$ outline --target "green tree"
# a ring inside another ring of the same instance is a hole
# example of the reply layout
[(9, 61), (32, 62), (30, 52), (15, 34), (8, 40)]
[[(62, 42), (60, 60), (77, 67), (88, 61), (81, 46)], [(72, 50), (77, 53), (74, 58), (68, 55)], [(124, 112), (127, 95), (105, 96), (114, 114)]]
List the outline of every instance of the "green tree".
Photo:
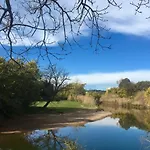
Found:
[(122, 89), (126, 90), (126, 96), (133, 96), (134, 95), (136, 90), (135, 91), (136, 87), (135, 89), (135, 84), (128, 79), (129, 78), (123, 78), (125, 79), (121, 79), (118, 83), (119, 88)]
[(120, 79), (122, 80), (118, 81), (118, 84), (119, 88), (123, 88), (127, 89), (128, 87), (131, 83), (131, 81), (127, 78), (123, 78), (125, 79)]
[(6, 60), (2, 58), (0, 58), (0, 104), (0, 109), (3, 114), (8, 115), (6, 114), (10, 114), (13, 112), (19, 112), (24, 109), (28, 107), (33, 101), (35, 101), (39, 99), (40, 87), (40, 83), (39, 78), (40, 80), (39, 70), (36, 63), (33, 61), (26, 63), (25, 63), (21, 60), (14, 60), (17, 62), (15, 62), (11, 60)]
[(150, 81), (139, 81), (141, 82), (137, 82), (136, 85), (136, 91), (140, 91), (147, 90), (150, 86)]

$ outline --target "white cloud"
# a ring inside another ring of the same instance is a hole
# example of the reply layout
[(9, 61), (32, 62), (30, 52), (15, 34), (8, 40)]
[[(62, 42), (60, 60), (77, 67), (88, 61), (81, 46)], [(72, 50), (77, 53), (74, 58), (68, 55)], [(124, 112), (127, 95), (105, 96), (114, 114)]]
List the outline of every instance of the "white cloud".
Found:
[[(116, 7), (110, 6), (108, 10), (108, 14), (104, 15), (104, 18), (108, 19), (108, 21), (104, 23), (100, 22), (101, 24), (105, 24), (108, 28), (111, 28), (111, 31), (114, 32), (126, 34), (130, 34), (134, 35), (147, 37), (150, 36), (150, 19), (145, 19), (150, 16), (150, 8), (143, 7), (139, 10), (143, 12), (135, 14), (135, 10), (136, 8), (132, 5), (129, 3), (133, 2), (136, 4), (140, 1), (138, 0), (116, 0), (118, 4), (120, 4), (122, 3), (121, 7), (123, 8), (119, 9)], [(99, 9), (101, 9), (105, 8), (108, 4), (107, 0), (95, 0), (96, 3), (95, 6), (98, 6)], [(65, 5), (67, 8), (71, 8), (73, 6), (68, 2), (71, 0), (64, 0)], [(73, 0), (72, 5), (74, 1), (76, 1), (77, 0)]]
[(71, 76), (71, 81), (74, 82), (72, 81), (77, 81), (77, 80), (83, 83), (86, 83), (88, 85), (102, 85), (100, 84), (105, 85), (103, 84), (108, 85), (115, 85), (117, 81), (121, 79), (122, 78), (129, 78), (131, 81), (136, 82), (141, 81), (150, 80), (150, 70), (135, 70), (137, 71), (132, 71), (118, 72), (102, 73), (102, 72), (87, 74), (80, 74)]
[[(150, 9), (142, 7), (142, 13), (140, 14), (135, 15), (135, 7), (130, 4), (131, 0), (116, 0), (119, 4), (122, 3), (122, 9), (120, 10), (116, 7), (111, 6), (108, 10), (108, 14), (107, 14), (103, 17), (109, 20), (108, 21), (104, 23), (100, 22), (102, 24), (106, 24), (108, 28), (111, 28), (111, 31), (119, 33), (136, 35), (141, 36), (147, 37), (150, 36), (150, 19), (145, 19), (145, 18), (150, 16)], [(16, 38), (18, 38), (16, 45), (28, 45), (37, 41), (40, 41), (42, 37), (42, 32), (35, 34), (35, 36), (31, 39), (25, 38), (21, 40), (15, 35)], [(23, 16), (25, 15), (28, 19), (27, 21), (34, 18), (34, 16), (29, 15), (31, 14), (26, 14), (26, 11), (19, 4), (19, 2), (24, 2), (24, 0), (17, 0), (19, 1), (12, 0), (13, 9), (18, 11), (18, 8), (21, 8), (20, 14)], [(62, 28), (56, 35), (50, 35), (48, 40), (50, 43), (53, 42), (56, 44), (59, 42), (64, 40), (63, 32)], [(76, 1), (77, 0), (72, 0), (70, 4), (70, 0), (62, 0), (64, 1), (60, 1), (61, 5), (65, 7), (66, 7), (67, 10), (71, 9)], [(99, 7), (99, 9), (105, 8), (108, 5), (107, 0), (95, 0), (96, 4), (94, 5)], [(82, 36), (88, 36), (90, 32), (89, 31), (85, 25), (83, 25), (81, 29)], [(7, 44), (6, 38), (1, 34), (0, 35), (0, 39), (6, 44)], [(71, 37), (70, 30), (67, 26), (66, 28), (66, 32), (67, 30), (68, 37)], [(51, 25), (50, 20), (49, 18), (46, 22), (51, 29), (52, 25), (52, 23)], [(75, 12), (70, 15), (72, 15), (76, 16), (78, 12)], [(74, 25), (74, 29), (77, 30), (78, 25)], [(4, 1), (0, 0), (0, 4), (2, 4), (3, 6)], [(139, 0), (133, 0), (136, 4)], [(59, 18), (58, 14), (55, 15)]]
[[(34, 32), (34, 30), (31, 31), (31, 29), (22, 27), (21, 30), (17, 30), (17, 32), (14, 28), (12, 31), (13, 35), (12, 34), (10, 35), (15, 46), (24, 45), (26, 46), (38, 43), (40, 41), (42, 41), (45, 33), (44, 31), (39, 30)], [(18, 23), (21, 20), (25, 24), (34, 26), (35, 20), (37, 21), (37, 15), (36, 13), (31, 15), (31, 14), (28, 10), (28, 2), (27, 4), (25, 0), (13, 0), (11, 1), (12, 7), (12, 11), (13, 9), (14, 14), (18, 14), (16, 15), (20, 17), (14, 17), (14, 23)], [(46, 40), (47, 43), (50, 43), (51, 46), (56, 45), (60, 42), (64, 41), (65, 38), (64, 31), (63, 27), (60, 27), (55, 34), (52, 32), (46, 32), (47, 33)], [(45, 25), (47, 28), (51, 29), (55, 28), (53, 19), (50, 17), (48, 13), (45, 13), (44, 17)], [(66, 10), (70, 10), (73, 8), (76, 1), (77, 0), (73, 0), (70, 4), (70, 1), (66, 0), (64, 0), (59, 2)], [(60, 15), (61, 11), (59, 13), (56, 8), (51, 8), (52, 13), (55, 17), (56, 24), (59, 24), (60, 22), (60, 26), (63, 26)], [(65, 25), (66, 23), (66, 32), (65, 32), (67, 37), (71, 39), (72, 35), (73, 34), (75, 38), (76, 36), (77, 35), (72, 33), (71, 32), (70, 24), (69, 21), (66, 20)], [(4, 44), (9, 44), (9, 42), (7, 39), (6, 35), (2, 32), (0, 32), (0, 41)], [(87, 27), (84, 25), (82, 25), (80, 29), (82, 36), (88, 36)], [(80, 23), (75, 23), (77, 24), (72, 24), (72, 25), (74, 32), (75, 33), (77, 33), (78, 29)], [(77, 14), (77, 9), (76, 11), (72, 13), (70, 11), (70, 15), (73, 17), (74, 15), (76, 18)], [(41, 20), (40, 19), (39, 24), (38, 28), (43, 27), (43, 24)], [(5, 6), (5, 4), (3, 0), (0, 0), (0, 5)], [(36, 2), (28, 1), (30, 3), (36, 5)], [(4, 28), (2, 27), (4, 26), (0, 25), (0, 29)], [(4, 11), (0, 10), (0, 14)], [(52, 4), (51, 7), (54, 7)], [(5, 22), (6, 23), (4, 19), (3, 22)], [(34, 33), (34, 35), (31, 34)], [(21, 39), (20, 37), (21, 34)], [(23, 33), (22, 31), (23, 29)], [(19, 32), (19, 36), (18, 34)]]
[[(120, 10), (114, 8), (109, 10), (109, 12), (107, 16), (108, 17), (108, 21), (107, 25), (112, 29), (112, 31), (121, 33), (130, 34), (141, 36), (146, 36), (146, 37), (150, 35), (150, 27), (149, 29), (150, 23), (150, 19), (145, 19), (150, 16), (150, 12), (148, 8), (144, 8), (140, 10), (142, 10), (142, 13), (141, 14), (137, 13), (135, 16), (135, 7), (130, 4), (131, 1), (129, 0), (125, 0), (122, 5), (122, 9)], [(134, 2), (136, 1), (138, 0), (134, 0)]]

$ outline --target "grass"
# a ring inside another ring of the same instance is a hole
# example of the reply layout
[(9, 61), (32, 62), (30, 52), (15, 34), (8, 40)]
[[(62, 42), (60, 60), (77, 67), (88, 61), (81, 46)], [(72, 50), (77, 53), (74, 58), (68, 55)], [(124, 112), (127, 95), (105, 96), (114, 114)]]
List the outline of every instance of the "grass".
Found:
[(72, 101), (65, 100), (61, 101), (56, 101), (50, 102), (48, 106), (46, 107), (48, 108), (43, 108), (43, 107), (46, 102), (44, 101), (38, 101), (34, 104), (31, 107), (29, 111), (29, 112), (34, 113), (60, 113), (71, 112), (83, 109), (94, 109), (98, 108), (96, 106), (92, 106), (86, 105), (76, 101)]

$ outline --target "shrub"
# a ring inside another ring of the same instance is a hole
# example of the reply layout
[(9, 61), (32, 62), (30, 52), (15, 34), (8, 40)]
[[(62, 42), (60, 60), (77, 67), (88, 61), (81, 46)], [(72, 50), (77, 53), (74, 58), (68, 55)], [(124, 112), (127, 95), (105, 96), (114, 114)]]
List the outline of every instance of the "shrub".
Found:
[(39, 76), (39, 72), (37, 66), (35, 62), (24, 63), (24, 62), (20, 60), (15, 60), (18, 62), (17, 63), (11, 60), (5, 61), (7, 60), (1, 59), (0, 64), (0, 111), (4, 114), (10, 114), (15, 112), (19, 112), (28, 107), (32, 102), (37, 100), (38, 98), (39, 100), (40, 86), (40, 81), (38, 80)]
[(117, 90), (117, 94), (120, 98), (127, 97), (127, 91), (123, 88)]
[(109, 88), (111, 89), (107, 89), (105, 93), (106, 94), (111, 94), (109, 93), (113, 94), (117, 94), (118, 88)]

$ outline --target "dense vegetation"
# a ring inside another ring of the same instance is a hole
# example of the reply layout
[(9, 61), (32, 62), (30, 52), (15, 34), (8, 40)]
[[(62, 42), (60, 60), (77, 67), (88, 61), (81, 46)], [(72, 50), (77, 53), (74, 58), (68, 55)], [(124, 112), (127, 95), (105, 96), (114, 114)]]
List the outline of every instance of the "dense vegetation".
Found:
[(41, 72), (35, 61), (25, 62), (21, 59), (13, 60), (5, 60), (4, 58), (0, 58), (0, 114), (3, 114), (3, 116), (10, 117), (10, 115), (23, 113), (25, 111), (35, 103), (38, 101), (43, 101), (43, 107), (47, 107), (51, 101), (59, 101), (66, 100), (75, 101), (83, 104), (87, 106), (99, 106), (103, 102), (108, 102), (106, 101), (114, 102), (120, 104), (124, 104), (129, 103), (127, 104), (141, 105), (145, 107), (150, 106), (150, 81), (143, 81), (136, 83), (131, 82), (128, 78), (123, 79), (118, 82), (118, 88), (113, 88), (109, 89), (105, 92), (100, 90), (85, 90), (85, 84), (77, 82), (72, 83), (68, 82), (69, 80), (69, 75), (63, 68), (59, 68), (55, 65), (49, 66), (45, 71)]
[(142, 81), (135, 83), (132, 82), (127, 78), (123, 79), (121, 79), (118, 83), (118, 87), (116, 88), (112, 88), (108, 89), (104, 95), (102, 96), (102, 100), (105, 102), (114, 102), (122, 105), (123, 104), (131, 104), (145, 107), (149, 107), (150, 101), (150, 81)]
[[(54, 81), (55, 76), (51, 77), (51, 81), (49, 78), (49, 82), (44, 76), (45, 76), (45, 72), (41, 73), (36, 63), (37, 62), (32, 61), (28, 62), (24, 62), (23, 60), (18, 59), (14, 61), (10, 60), (5, 60), (4, 58), (0, 58), (0, 108), (0, 112), (5, 116), (9, 117), (10, 115), (11, 114), (24, 112), (32, 103), (46, 98), (46, 100), (53, 100), (54, 96), (59, 92), (62, 87), (65, 81), (63, 78), (63, 84), (62, 82), (56, 85), (56, 82), (61, 79), (57, 79), (57, 81)], [(61, 78), (64, 74), (59, 72), (55, 70), (54, 74), (59, 73), (60, 73), (58, 77)], [(49, 74), (51, 73), (49, 70)]]
[(133, 109), (135, 108), (130, 109), (124, 108), (120, 106), (117, 106), (113, 105), (115, 106), (109, 105), (111, 106), (105, 105), (102, 104), (100, 107), (106, 111), (112, 112), (112, 117), (115, 118), (119, 118), (119, 125), (123, 128), (127, 130), (131, 127), (137, 127), (139, 129), (149, 131), (150, 129), (150, 109), (141, 109), (143, 110), (137, 109)]
[(38, 98), (39, 100), (40, 92), (40, 81), (39, 83), (40, 77), (39, 70), (35, 62), (33, 61), (27, 63), (23, 63), (23, 61), (21, 60), (17, 60), (16, 59), (17, 63), (11, 60), (6, 60), (2, 58), (0, 58), (0, 109), (1, 113), (7, 116), (7, 115), (15, 112), (16, 113), (21, 111), (29, 106), (32, 102), (37, 100)]
[[(81, 98), (81, 97), (86, 95), (85, 84), (77, 83), (68, 83), (69, 78), (68, 74), (64, 69), (60, 68), (59, 68), (55, 65), (53, 65), (49, 67), (42, 72), (40, 70), (35, 61), (25, 62), (24, 61), (20, 59), (15, 60), (7, 60), (3, 58), (0, 58), (0, 110), (0, 114), (1, 114), (6, 117), (10, 117), (11, 115), (23, 113), (27, 110), (29, 110), (28, 108), (34, 105), (37, 101), (41, 101), (43, 105), (43, 107), (47, 107), (51, 101), (58, 101), (67, 100), (80, 101), (80, 103), (86, 103), (86, 101), (83, 102), (83, 98)], [(90, 97), (90, 101), (94, 101), (92, 100), (100, 97), (97, 97), (96, 92), (94, 93), (93, 91), (93, 95), (91, 99)], [(76, 105), (76, 103), (73, 104)], [(94, 104), (96, 103), (91, 103)]]

